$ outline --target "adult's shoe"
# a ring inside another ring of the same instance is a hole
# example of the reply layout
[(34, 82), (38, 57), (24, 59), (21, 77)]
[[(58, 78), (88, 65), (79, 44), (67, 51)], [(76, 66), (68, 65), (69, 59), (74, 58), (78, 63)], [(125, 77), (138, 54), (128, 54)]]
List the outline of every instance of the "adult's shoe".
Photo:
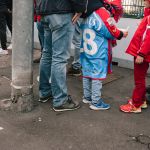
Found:
[(53, 107), (53, 110), (57, 112), (70, 111), (75, 110), (79, 108), (80, 108), (80, 104), (77, 102), (73, 101), (70, 95), (68, 96), (68, 100), (66, 101), (67, 102), (62, 105), (57, 107)]
[(52, 98), (52, 95), (51, 95), (44, 97), (40, 97), (38, 101), (42, 103), (46, 103), (47, 101), (52, 100), (53, 96)]
[(67, 73), (68, 75), (73, 76), (80, 76), (81, 74), (81, 69), (77, 68), (79, 69), (76, 69), (71, 66), (68, 70)]

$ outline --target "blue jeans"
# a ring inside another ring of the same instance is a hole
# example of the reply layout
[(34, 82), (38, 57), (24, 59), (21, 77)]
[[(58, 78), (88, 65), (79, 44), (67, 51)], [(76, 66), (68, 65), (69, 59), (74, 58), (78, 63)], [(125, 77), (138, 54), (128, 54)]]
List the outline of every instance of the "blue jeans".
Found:
[(43, 50), (44, 44), (44, 26), (42, 22), (40, 21), (41, 22), (37, 21), (36, 23), (38, 31), (38, 36), (41, 48), (41, 50)]
[(80, 69), (81, 68), (80, 59), (80, 52), (81, 38), (81, 31), (80, 26), (82, 21), (81, 17), (76, 23), (75, 26), (75, 30), (74, 28), (72, 43), (73, 43), (75, 47), (74, 56), (74, 60), (72, 64), (72, 67), (75, 69)]
[(42, 56), (40, 62), (39, 71), (40, 69), (39, 74), (40, 78), (39, 79), (39, 91), (40, 97), (46, 97), (52, 95), (51, 87), (51, 83), (49, 82), (51, 75), (51, 71), (52, 55), (52, 34), (50, 29), (48, 25), (48, 23), (44, 23), (44, 43), (43, 47), (44, 45), (42, 52)]
[[(71, 22), (72, 16), (72, 14), (55, 14), (51, 15), (48, 15), (43, 18), (45, 29), (44, 27), (45, 32), (44, 37), (44, 47), (40, 64), (40, 97), (44, 97), (50, 95), (52, 92), (53, 100), (53, 106), (56, 107), (60, 106), (66, 102), (68, 98), (67, 88), (66, 79), (66, 68), (67, 60), (69, 57), (69, 49), (71, 45), (70, 41), (73, 28), (72, 21)], [(50, 78), (51, 76), (51, 83), (49, 82)]]
[(94, 80), (87, 78), (83, 78), (83, 88), (84, 98), (90, 101), (91, 101), (91, 99), (93, 104), (97, 104), (101, 99), (101, 93), (102, 85), (102, 81), (100, 80)]

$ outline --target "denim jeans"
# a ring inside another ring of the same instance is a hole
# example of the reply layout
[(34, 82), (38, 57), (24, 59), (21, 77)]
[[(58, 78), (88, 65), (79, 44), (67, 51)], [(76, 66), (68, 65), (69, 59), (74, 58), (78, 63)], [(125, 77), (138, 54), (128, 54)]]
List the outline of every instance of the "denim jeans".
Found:
[(80, 51), (81, 37), (81, 31), (80, 27), (82, 20), (81, 18), (80, 18), (75, 25), (75, 30), (74, 28), (72, 43), (73, 43), (75, 47), (74, 54), (74, 60), (72, 64), (72, 67), (75, 69), (80, 69), (81, 68), (80, 59)]
[(101, 96), (102, 82), (101, 80), (93, 80), (89, 78), (83, 78), (83, 88), (84, 98), (88, 100), (92, 100), (92, 103), (96, 104), (101, 100)]
[[(53, 106), (56, 107), (60, 106), (66, 102), (68, 97), (66, 79), (66, 68), (67, 60), (69, 57), (69, 49), (71, 46), (70, 40), (73, 27), (71, 19), (72, 19), (72, 14), (55, 14), (51, 15), (48, 15), (43, 18), (45, 28), (43, 29), (45, 30), (44, 37), (44, 47), (40, 64), (40, 96), (42, 97), (50, 95), (52, 92), (53, 100)], [(49, 81), (51, 76), (51, 85)]]
[(37, 21), (36, 23), (38, 31), (38, 36), (41, 48), (41, 50), (43, 50), (44, 44), (44, 26), (42, 22), (40, 21), (41, 22)]
[(43, 47), (41, 60), (40, 59), (39, 74), (40, 78), (39, 79), (39, 93), (40, 97), (46, 97), (52, 95), (51, 86), (51, 84), (49, 80), (50, 80), (51, 75), (51, 71), (52, 55), (52, 34), (50, 29), (48, 25), (48, 24), (44, 23), (44, 43)]

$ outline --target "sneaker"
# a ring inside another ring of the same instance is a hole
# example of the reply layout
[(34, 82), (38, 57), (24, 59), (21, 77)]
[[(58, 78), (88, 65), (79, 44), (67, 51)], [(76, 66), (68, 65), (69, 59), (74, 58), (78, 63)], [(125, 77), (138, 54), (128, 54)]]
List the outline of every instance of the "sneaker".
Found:
[(92, 101), (85, 98), (83, 98), (82, 102), (86, 104), (91, 104)]
[(127, 104), (123, 105), (120, 106), (120, 110), (126, 113), (133, 113), (131, 112), (136, 113), (141, 113), (141, 107), (137, 108), (131, 103), (129, 101)]
[(7, 49), (10, 50), (12, 50), (12, 44), (10, 44)]
[(42, 103), (45, 103), (53, 98), (51, 94), (50, 96), (42, 97), (40, 97), (38, 101)]
[(105, 103), (102, 101), (98, 102), (100, 103), (95, 104), (91, 104), (89, 107), (90, 109), (95, 110), (106, 110), (110, 108), (110, 105)]
[(67, 74), (71, 76), (80, 76), (81, 74), (81, 69), (75, 69), (71, 66), (68, 70)]
[[(145, 100), (143, 104), (141, 106), (142, 109), (146, 109), (148, 106), (146, 100)], [(129, 101), (127, 102), (132, 104), (132, 99), (128, 100)]]
[(144, 109), (148, 108), (147, 102), (145, 100), (144, 102), (141, 106), (142, 109)]
[(8, 50), (4, 50), (0, 48), (0, 55), (8, 55)]
[(37, 76), (37, 82), (39, 82), (39, 78), (41, 77)]
[(53, 110), (57, 112), (70, 111), (75, 110), (79, 108), (80, 108), (80, 104), (79, 103), (72, 100), (71, 96), (68, 96), (68, 99), (66, 103), (58, 107), (53, 107)]

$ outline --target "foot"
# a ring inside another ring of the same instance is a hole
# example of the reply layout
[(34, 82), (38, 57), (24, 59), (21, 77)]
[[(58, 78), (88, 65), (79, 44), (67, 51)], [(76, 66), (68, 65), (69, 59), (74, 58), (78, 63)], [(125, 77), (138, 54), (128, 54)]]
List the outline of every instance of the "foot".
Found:
[(141, 107), (137, 108), (130, 102), (126, 103), (128, 104), (122, 105), (120, 106), (120, 110), (126, 113), (141, 113)]
[(83, 98), (82, 102), (86, 104), (91, 104), (92, 101), (85, 98)]
[(46, 103), (47, 101), (52, 100), (53, 96), (52, 98), (52, 95), (44, 97), (40, 97), (38, 101), (42, 103)]
[(100, 102), (96, 104), (92, 104), (88, 107), (90, 107), (90, 109), (95, 110), (106, 110), (110, 108), (110, 105), (105, 103), (102, 101), (100, 101)]
[(148, 108), (147, 102), (145, 100), (144, 102), (141, 106), (142, 109), (144, 109)]
[(8, 50), (4, 50), (0, 48), (0, 55), (8, 55)]
[(71, 96), (68, 96), (68, 99), (66, 103), (62, 105), (57, 107), (53, 107), (53, 110), (57, 112), (70, 111), (75, 110), (79, 108), (80, 108), (80, 104), (79, 103), (72, 100)]
[[(144, 109), (148, 108), (147, 101), (145, 100), (143, 104), (141, 106), (142, 109)], [(132, 104), (132, 99), (129, 99), (131, 100), (127, 100), (129, 101), (127, 102)]]
[(12, 50), (12, 44), (10, 44), (7, 49), (10, 50)]
[(75, 69), (71, 66), (68, 70), (67, 74), (71, 76), (80, 76), (81, 74), (81, 69)]

